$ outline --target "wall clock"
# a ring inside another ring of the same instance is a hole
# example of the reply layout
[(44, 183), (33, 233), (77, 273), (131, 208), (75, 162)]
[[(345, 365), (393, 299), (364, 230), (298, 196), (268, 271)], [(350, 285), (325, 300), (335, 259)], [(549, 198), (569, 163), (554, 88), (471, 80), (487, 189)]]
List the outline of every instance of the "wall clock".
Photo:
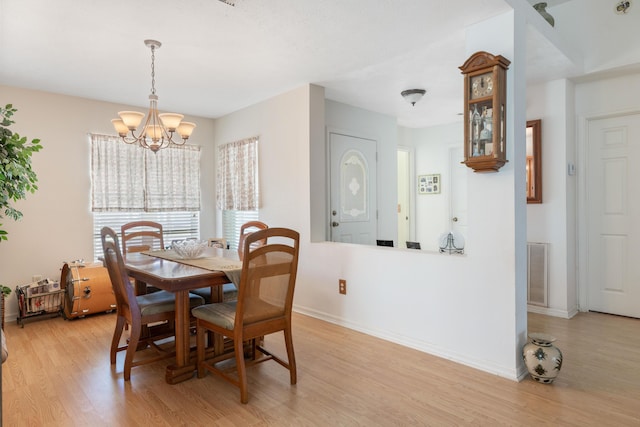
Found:
[(460, 68), (464, 77), (464, 117), (465, 121), (464, 132), (464, 163), (476, 172), (496, 172), (507, 162), (506, 155), (506, 123), (505, 119), (506, 109), (506, 74), (510, 61), (501, 56), (481, 51), (472, 55)]

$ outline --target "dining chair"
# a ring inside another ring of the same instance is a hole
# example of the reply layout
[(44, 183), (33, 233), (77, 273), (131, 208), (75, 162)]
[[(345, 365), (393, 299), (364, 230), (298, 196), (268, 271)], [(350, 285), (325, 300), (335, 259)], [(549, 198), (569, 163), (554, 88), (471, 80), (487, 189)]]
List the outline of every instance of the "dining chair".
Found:
[[(121, 351), (126, 350), (124, 366), (124, 381), (130, 380), (131, 368), (137, 366), (157, 361), (175, 355), (175, 352), (170, 352), (156, 344), (156, 341), (172, 336), (173, 332), (143, 338), (141, 335), (143, 327), (151, 323), (164, 321), (170, 324), (175, 318), (175, 296), (172, 292), (162, 291), (135, 296), (134, 288), (127, 274), (116, 231), (108, 227), (102, 227), (101, 234), (104, 260), (114, 292), (116, 300), (117, 314), (116, 324), (110, 350), (110, 361), (113, 366), (116, 362), (116, 354)], [(134, 355), (139, 347), (151, 347), (157, 351), (158, 355), (134, 360)], [(204, 299), (196, 295), (190, 294), (189, 299), (191, 308), (204, 304)], [(129, 325), (130, 333), (127, 345), (120, 346), (120, 342), (125, 325)]]
[(162, 224), (151, 221), (134, 221), (121, 226), (122, 249), (122, 253), (125, 259), (128, 253), (147, 251), (153, 249), (164, 249), (164, 241)]
[(393, 240), (376, 240), (377, 246), (393, 247)]
[[(135, 221), (121, 225), (122, 251), (123, 256), (126, 261), (127, 253), (143, 252), (153, 249), (164, 249), (163, 229), (162, 224), (152, 221)], [(136, 290), (139, 294), (156, 292), (160, 289), (151, 286), (147, 286)]]
[[(247, 235), (258, 230), (263, 230), (268, 228), (268, 225), (266, 223), (259, 221), (250, 221), (243, 224), (240, 229), (240, 233), (238, 247), (238, 254), (241, 261), (243, 258), (243, 254), (244, 242), (247, 237)], [(251, 247), (252, 249), (259, 246), (266, 244), (266, 240), (259, 240), (255, 241)]]
[(410, 249), (421, 249), (421, 246), (419, 242), (406, 241), (406, 247)]
[[(269, 360), (273, 360), (289, 370), (291, 384), (297, 384), (297, 374), (291, 327), (291, 312), (297, 271), (299, 247), (299, 232), (286, 228), (267, 228), (248, 235), (244, 242), (245, 255), (243, 262), (237, 302), (226, 302), (203, 305), (192, 309), (192, 313), (196, 320), (198, 378), (202, 378), (208, 370), (240, 388), (241, 403), (248, 403), (247, 374), (246, 370), (247, 364), (251, 365)], [(234, 350), (233, 355), (223, 354), (205, 361), (205, 336), (208, 331), (232, 339)], [(277, 357), (262, 344), (256, 343), (258, 338), (281, 331), (284, 333), (287, 360)], [(219, 363), (235, 357), (235, 375)], [(250, 344), (249, 361), (245, 361), (245, 341)], [(263, 240), (268, 241), (265, 245), (249, 250), (252, 244)], [(271, 243), (270, 238), (278, 239)]]

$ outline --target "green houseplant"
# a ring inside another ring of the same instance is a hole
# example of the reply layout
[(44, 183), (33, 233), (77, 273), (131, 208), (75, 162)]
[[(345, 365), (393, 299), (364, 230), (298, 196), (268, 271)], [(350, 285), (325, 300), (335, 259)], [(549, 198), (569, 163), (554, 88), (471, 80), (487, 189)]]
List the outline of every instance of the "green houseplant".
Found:
[[(25, 198), (28, 192), (34, 193), (37, 189), (37, 176), (32, 169), (31, 160), (32, 153), (40, 151), (42, 147), (38, 138), (28, 142), (26, 137), (22, 137), (8, 128), (14, 121), (10, 119), (17, 110), (11, 104), (7, 104), (4, 108), (0, 107), (0, 218), (6, 216), (18, 221), (22, 216), (22, 212), (12, 207), (11, 203)], [(0, 228), (0, 241), (7, 240), (7, 232)]]

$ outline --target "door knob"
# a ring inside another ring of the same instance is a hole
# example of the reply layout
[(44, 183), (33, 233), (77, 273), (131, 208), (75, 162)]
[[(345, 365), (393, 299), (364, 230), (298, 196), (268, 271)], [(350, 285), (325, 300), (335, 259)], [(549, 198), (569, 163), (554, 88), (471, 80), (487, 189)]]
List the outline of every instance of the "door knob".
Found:
[(458, 220), (458, 218), (457, 217), (453, 217), (452, 220), (453, 222), (457, 222)]
[(334, 227), (340, 226), (339, 225), (339, 223), (335, 221), (333, 221), (331, 225)]

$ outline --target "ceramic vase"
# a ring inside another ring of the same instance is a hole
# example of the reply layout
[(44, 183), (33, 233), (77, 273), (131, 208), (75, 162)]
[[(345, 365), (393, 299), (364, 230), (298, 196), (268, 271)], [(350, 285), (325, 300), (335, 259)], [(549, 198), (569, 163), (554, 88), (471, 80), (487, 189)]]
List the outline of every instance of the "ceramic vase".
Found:
[(563, 359), (561, 351), (557, 347), (552, 344), (556, 339), (550, 335), (539, 333), (529, 333), (530, 342), (525, 345), (523, 349), (523, 359), (529, 373), (534, 380), (539, 382), (548, 384), (553, 382), (559, 373), (561, 368)]
[(554, 27), (555, 20), (554, 20), (553, 16), (549, 14), (546, 10), (547, 4), (546, 2), (542, 2), (534, 5), (533, 6), (538, 13), (553, 27)]

